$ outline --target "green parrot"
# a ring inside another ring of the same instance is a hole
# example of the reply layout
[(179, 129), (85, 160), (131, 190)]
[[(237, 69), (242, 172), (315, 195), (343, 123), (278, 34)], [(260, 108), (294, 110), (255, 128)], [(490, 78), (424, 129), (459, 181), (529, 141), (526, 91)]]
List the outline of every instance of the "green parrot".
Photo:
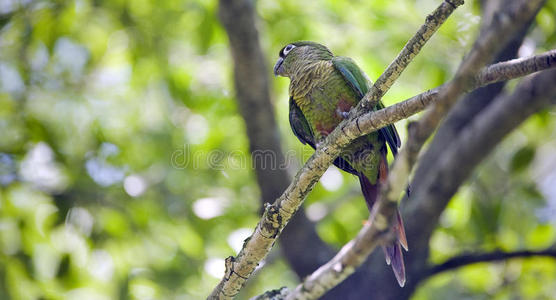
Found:
[[(314, 149), (343, 119), (347, 118), (351, 108), (355, 107), (371, 87), (371, 82), (365, 74), (351, 58), (336, 56), (325, 46), (314, 42), (303, 41), (289, 44), (280, 50), (279, 58), (274, 67), (275, 76), (290, 77), (289, 94), (289, 120), (293, 132), (303, 144), (308, 144)], [(358, 177), (369, 212), (377, 199), (379, 184), (386, 180), (388, 171), (387, 154), (387, 144), (395, 157), (401, 142), (394, 125), (389, 125), (379, 130), (356, 139), (335, 159), (334, 164), (339, 168)], [(396, 224), (393, 225), (398, 239), (391, 245), (383, 246), (387, 264), (391, 264), (399, 285), (403, 287), (405, 283), (405, 270), (401, 248), (408, 249), (402, 220), (398, 210)], [(383, 103), (378, 103), (374, 109), (384, 108)]]

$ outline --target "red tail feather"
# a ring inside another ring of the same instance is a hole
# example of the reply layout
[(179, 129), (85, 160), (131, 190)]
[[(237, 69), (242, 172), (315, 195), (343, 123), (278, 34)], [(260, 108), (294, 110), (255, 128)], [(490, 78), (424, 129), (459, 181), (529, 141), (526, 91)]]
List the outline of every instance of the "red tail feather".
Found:
[[(405, 283), (405, 269), (401, 247), (403, 247), (407, 252), (408, 247), (402, 218), (398, 209), (397, 214), (397, 220), (393, 226), (397, 239), (394, 243), (383, 247), (387, 264), (391, 265), (396, 278), (400, 286), (403, 287)], [(386, 157), (383, 156), (380, 163), (378, 180), (377, 184), (372, 184), (366, 176), (360, 173), (358, 176), (360, 181), (361, 189), (370, 212), (377, 198), (379, 190), (379, 182), (383, 182), (387, 177), (387, 170)]]
[(401, 251), (401, 246), (399, 242), (395, 242), (394, 244), (387, 246), (383, 246), (383, 251), (384, 251), (387, 264), (392, 266), (393, 271), (396, 278), (400, 286), (403, 287), (405, 284), (405, 269), (402, 250)]

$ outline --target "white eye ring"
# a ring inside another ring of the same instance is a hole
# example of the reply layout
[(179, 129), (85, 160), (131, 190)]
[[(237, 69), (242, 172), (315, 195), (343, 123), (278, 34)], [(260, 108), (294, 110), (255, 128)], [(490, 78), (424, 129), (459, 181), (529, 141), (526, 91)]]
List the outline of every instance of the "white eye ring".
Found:
[(292, 50), (297, 46), (290, 44), (286, 46), (283, 51), (283, 55), (285, 56)]

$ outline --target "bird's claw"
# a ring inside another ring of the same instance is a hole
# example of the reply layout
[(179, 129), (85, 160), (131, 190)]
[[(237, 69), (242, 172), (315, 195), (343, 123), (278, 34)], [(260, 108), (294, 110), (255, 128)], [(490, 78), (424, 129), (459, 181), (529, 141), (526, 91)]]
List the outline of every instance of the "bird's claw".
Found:
[(337, 108), (336, 113), (341, 119), (345, 119), (344, 120), (349, 118), (349, 116), (350, 112), (348, 111), (343, 111), (339, 109), (338, 110)]

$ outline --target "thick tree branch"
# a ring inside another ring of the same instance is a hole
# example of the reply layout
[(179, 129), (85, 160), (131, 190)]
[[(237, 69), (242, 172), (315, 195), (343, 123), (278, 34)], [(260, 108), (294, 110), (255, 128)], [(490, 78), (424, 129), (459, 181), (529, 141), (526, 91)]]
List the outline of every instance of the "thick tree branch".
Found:
[[(280, 142), (274, 114), (274, 109), (270, 100), (270, 94), (267, 69), (263, 53), (259, 44), (258, 34), (255, 25), (253, 1), (236, 1), (220, 0), (219, 17), (228, 34), (234, 65), (234, 83), (240, 112), (245, 122), (251, 152), (280, 149)], [(268, 201), (275, 199), (274, 195), (279, 194), (288, 183), (288, 177), (283, 170), (277, 170), (255, 166), (258, 184), (261, 188), (262, 198)], [(277, 156), (278, 161), (284, 161), (283, 155), (280, 150), (273, 154)], [(260, 162), (261, 165), (269, 165), (277, 163), (270, 160)], [(266, 180), (270, 178), (279, 179), (278, 184)], [(276, 176), (277, 173), (284, 176)], [(263, 159), (268, 158), (264, 155)]]
[[(480, 35), (470, 52), (462, 62), (453, 80), (441, 91), (435, 104), (424, 116), (419, 122), (410, 128), (410, 136), (407, 144), (402, 148), (385, 185), (381, 189), (380, 197), (374, 206), (368, 223), (364, 226), (355, 239), (346, 244), (335, 257), (312, 274), (289, 295), (287, 299), (315, 299), (353, 273), (356, 267), (363, 263), (366, 258), (377, 245), (390, 237), (389, 230), (389, 224), (393, 217), (396, 210), (398, 200), (405, 188), (405, 183), (414, 164), (417, 155), (425, 141), (431, 134), (446, 112), (465, 91), (474, 85), (473, 80), (482, 65), (491, 60), (494, 54), (500, 50), (516, 30), (520, 28), (542, 4), (542, 0), (512, 2), (507, 11), (498, 13), (495, 24)], [(342, 128), (345, 132), (349, 132), (349, 128)], [(359, 133), (361, 126), (357, 126)]]
[(510, 252), (498, 251), (487, 253), (479, 253), (481, 254), (473, 253), (460, 255), (452, 258), (440, 264), (428, 268), (418, 279), (421, 281), (442, 272), (450, 271), (458, 268), (472, 264), (484, 262), (489, 262), (505, 260), (516, 258), (543, 257), (542, 256), (556, 258), (556, 249), (546, 249), (539, 251), (533, 251), (529, 250)]
[[(226, 269), (225, 276), (212, 292), (209, 298), (215, 298), (228, 299), (233, 298), (237, 294), (258, 264), (270, 250), (276, 239), (292, 216), (298, 209), (308, 194), (325, 171), (339, 153), (353, 138), (343, 133), (342, 128), (349, 122), (343, 121), (327, 138), (323, 146), (318, 148), (295, 177), (293, 181), (282, 195), (274, 204), (266, 206), (263, 216), (251, 237), (247, 240), (237, 257), (229, 257), (226, 261)], [(435, 12), (427, 17), (425, 29), (420, 30), (412, 40), (411, 50), (407, 57), (399, 55), (385, 72), (390, 72), (393, 68), (392, 74), (381, 80), (375, 89), (371, 90), (366, 97), (374, 99), (372, 95), (381, 91), (385, 93), (392, 84), (394, 80), (388, 77), (397, 78), (413, 57), (413, 53), (423, 46), (426, 41), (426, 37), (432, 35), (441, 24), (453, 11), (458, 6), (463, 4), (463, 0), (445, 0)], [(416, 42), (419, 38), (423, 42)], [(358, 106), (358, 111), (363, 108)]]

